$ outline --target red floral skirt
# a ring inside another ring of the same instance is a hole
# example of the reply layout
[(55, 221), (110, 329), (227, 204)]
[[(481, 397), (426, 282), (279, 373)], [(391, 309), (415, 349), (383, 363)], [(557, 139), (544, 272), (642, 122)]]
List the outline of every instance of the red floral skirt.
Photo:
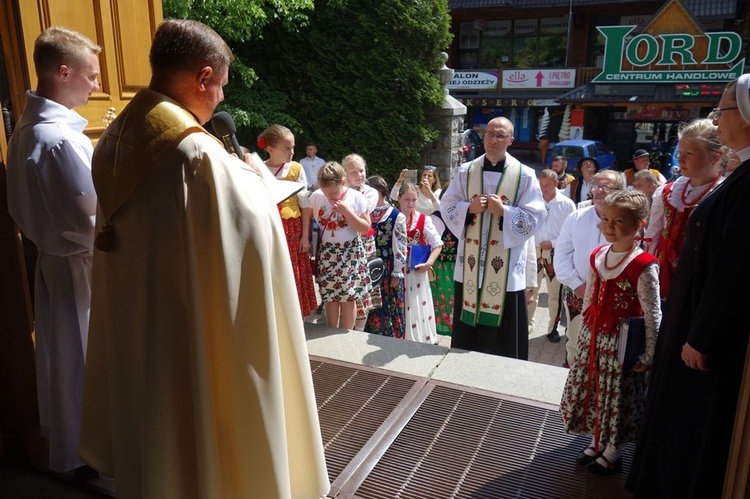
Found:
[(317, 307), (317, 301), (315, 293), (311, 263), (309, 254), (300, 252), (299, 246), (302, 235), (302, 221), (299, 216), (298, 218), (282, 219), (283, 226), (288, 246), (292, 264), (298, 297), (303, 317), (311, 315)]

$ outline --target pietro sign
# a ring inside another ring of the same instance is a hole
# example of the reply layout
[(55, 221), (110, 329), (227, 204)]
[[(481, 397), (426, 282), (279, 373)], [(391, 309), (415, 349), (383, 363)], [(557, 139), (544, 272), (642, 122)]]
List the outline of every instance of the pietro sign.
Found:
[[(628, 40), (628, 36), (637, 26), (612, 26), (596, 28), (605, 37), (605, 49), (602, 72), (593, 79), (593, 83), (632, 83), (652, 82), (659, 83), (729, 81), (741, 76), (745, 58), (738, 59), (741, 53), (742, 40), (739, 34), (732, 32), (718, 32), (706, 33), (700, 37), (688, 34), (672, 34), (652, 35), (644, 33), (635, 36)], [(705, 56), (698, 58), (693, 50), (697, 38), (707, 38), (707, 46)], [(678, 66), (705, 66), (713, 69), (674, 69)], [(644, 66), (644, 70), (625, 70), (623, 66), (624, 62), (635, 68)]]
[(575, 85), (576, 70), (567, 68), (551, 69), (524, 69), (502, 70), (502, 89), (558, 89), (573, 88)]

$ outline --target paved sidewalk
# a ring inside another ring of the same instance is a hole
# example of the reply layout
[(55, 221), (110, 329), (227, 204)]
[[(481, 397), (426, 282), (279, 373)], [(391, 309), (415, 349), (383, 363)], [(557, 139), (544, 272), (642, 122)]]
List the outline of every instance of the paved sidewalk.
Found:
[[(546, 336), (550, 329), (548, 309), (547, 304), (548, 300), (548, 296), (546, 288), (546, 282), (543, 281), (539, 294), (539, 303), (535, 312), (534, 318), (535, 318), (533, 330), (529, 336), (529, 361), (561, 367), (565, 360), (565, 347), (567, 339), (565, 335), (565, 327), (562, 323), (558, 327), (558, 331), (561, 336), (560, 342), (556, 343), (551, 343)], [(446, 347), (450, 347), (450, 337), (446, 336), (440, 336), (440, 340), (438, 344)]]
[[(546, 282), (543, 281), (539, 294), (539, 303), (536, 310), (534, 328), (529, 337), (529, 361), (559, 367), (565, 362), (565, 347), (567, 339), (565, 335), (565, 326), (562, 324), (557, 327), (561, 337), (560, 343), (551, 343), (546, 336), (549, 331), (549, 320), (547, 303), (548, 297), (546, 286)], [(325, 324), (325, 320), (324, 316), (314, 315), (305, 319), (307, 322)], [(438, 345), (450, 348), (451, 337), (441, 335), (439, 340)]]

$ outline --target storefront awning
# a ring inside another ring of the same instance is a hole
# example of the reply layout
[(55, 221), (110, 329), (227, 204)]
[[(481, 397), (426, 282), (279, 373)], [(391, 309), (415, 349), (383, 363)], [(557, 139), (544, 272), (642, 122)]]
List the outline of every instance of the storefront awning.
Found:
[[(571, 4), (570, 0), (449, 0), (449, 9), (453, 10), (462, 9), (492, 8), (499, 7), (510, 7), (522, 9), (531, 8), (567, 7)], [(735, 19), (737, 12), (737, 0), (683, 0), (683, 4), (696, 18), (729, 19)], [(611, 5), (611, 0), (574, 0), (574, 5)], [(636, 3), (642, 3), (642, 0), (620, 0), (619, 4)]]
[(600, 104), (622, 106), (635, 105), (649, 103), (661, 103), (688, 104), (706, 106), (712, 106), (719, 102), (720, 92), (709, 93), (701, 95), (689, 95), (688, 91), (682, 95), (678, 95), (675, 85), (656, 84), (651, 86), (650, 91), (644, 92), (638, 86), (626, 85), (611, 85), (612, 92), (602, 92), (601, 87), (597, 93), (595, 84), (585, 84), (557, 97), (558, 101), (562, 104)]
[(499, 107), (512, 106), (543, 107), (560, 105), (557, 101), (560, 93), (508, 92), (487, 94), (475, 93), (463, 93), (452, 91), (450, 95), (468, 107)]

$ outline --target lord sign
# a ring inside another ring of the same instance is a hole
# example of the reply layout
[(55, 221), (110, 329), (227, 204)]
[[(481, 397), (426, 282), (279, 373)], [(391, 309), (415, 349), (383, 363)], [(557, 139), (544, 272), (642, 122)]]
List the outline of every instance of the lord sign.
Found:
[[(722, 82), (732, 80), (741, 76), (745, 57), (741, 58), (742, 40), (739, 34), (732, 32), (713, 32), (697, 35), (683, 33), (652, 35), (645, 32), (629, 38), (630, 33), (638, 26), (610, 26), (596, 28), (605, 37), (605, 49), (602, 72), (593, 79), (594, 83), (636, 83), (648, 82), (659, 83), (702, 82)], [(704, 37), (708, 40), (705, 55), (698, 58), (695, 51), (696, 40)], [(644, 67), (644, 70), (624, 70), (622, 65), (626, 62), (633, 67)], [(701, 66), (706, 69), (684, 69), (684, 66)]]

